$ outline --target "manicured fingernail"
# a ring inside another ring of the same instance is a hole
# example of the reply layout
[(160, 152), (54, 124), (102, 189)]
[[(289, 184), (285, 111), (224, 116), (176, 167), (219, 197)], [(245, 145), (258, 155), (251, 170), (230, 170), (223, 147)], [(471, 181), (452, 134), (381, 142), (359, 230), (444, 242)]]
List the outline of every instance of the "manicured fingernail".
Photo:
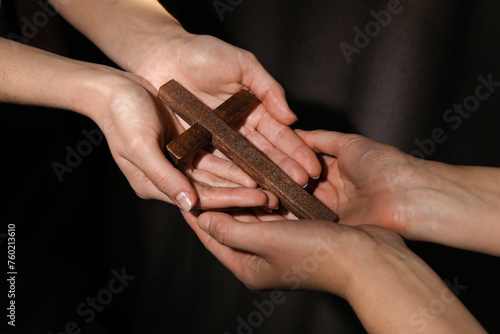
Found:
[(304, 190), (306, 187), (307, 189), (308, 183), (303, 186)]
[(313, 177), (314, 180), (316, 180), (320, 178), (320, 175), (316, 176), (318, 177)]
[(182, 211), (187, 212), (191, 210), (192, 208), (192, 202), (189, 198), (187, 193), (186, 192), (182, 192), (176, 197), (176, 201), (177, 205)]

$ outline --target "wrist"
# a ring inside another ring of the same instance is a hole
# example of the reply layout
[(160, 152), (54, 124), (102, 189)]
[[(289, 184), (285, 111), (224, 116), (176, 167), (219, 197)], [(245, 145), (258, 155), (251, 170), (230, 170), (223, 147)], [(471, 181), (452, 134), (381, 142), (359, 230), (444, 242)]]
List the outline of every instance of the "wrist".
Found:
[(126, 69), (150, 82), (157, 90), (170, 78), (175, 78), (179, 59), (182, 47), (195, 35), (189, 33), (182, 28), (182, 26), (171, 23), (166, 25), (160, 30), (147, 36), (135, 45), (135, 54), (130, 58)]
[[(433, 270), (423, 261), (401, 243), (393, 243), (385, 235), (378, 243), (377, 247), (364, 247), (361, 253), (365, 254), (363, 261), (351, 262), (350, 282), (346, 286), (345, 297), (352, 307), (367, 331), (371, 333), (410, 332), (421, 332), (424, 328), (415, 320), (422, 319), (427, 321), (425, 329), (430, 333), (454, 332), (461, 327), (465, 333), (482, 332), (481, 327), (460, 301)], [(445, 306), (439, 314), (432, 313), (432, 307), (437, 303)], [(425, 318), (428, 313), (429, 317)]]
[(138, 25), (130, 29), (129, 33), (127, 38), (123, 40), (123, 44), (121, 52), (123, 61), (123, 68), (128, 71), (135, 73), (146, 65), (145, 62), (154, 55), (159, 54), (168, 58), (174, 58), (174, 49), (171, 44), (178, 39), (191, 35), (186, 31), (176, 19), (166, 12), (164, 12), (154, 19), (157, 22), (151, 25), (151, 23), (145, 24), (141, 21)]
[(335, 256), (330, 258), (331, 263), (323, 267), (328, 268), (325, 287), (327, 291), (333, 294), (338, 295), (352, 302), (363, 296), (369, 295), (377, 291), (376, 286), (390, 279), (401, 272), (411, 272), (414, 258), (418, 258), (408, 249), (399, 235), (385, 228), (371, 225), (362, 225), (357, 227), (338, 225), (334, 228), (339, 230), (336, 234), (341, 235), (343, 239), (337, 239), (336, 243), (342, 251)]
[(142, 100), (144, 106), (152, 101), (151, 96), (156, 94), (152, 86), (145, 80), (133, 74), (105, 66), (90, 64), (80, 70), (78, 85), (76, 88), (76, 93), (70, 101), (70, 109), (85, 115), (90, 118), (105, 132), (116, 121), (116, 117), (123, 117), (122, 109), (128, 111), (132, 105), (139, 105)]
[(119, 76), (114, 71), (114, 69), (104, 66), (90, 63), (76, 62), (71, 72), (71, 79), (60, 83), (64, 99), (60, 100), (63, 104), (57, 107), (77, 112), (90, 118), (95, 122), (98, 123), (101, 117), (104, 104), (108, 101), (114, 81), (118, 81)]
[(404, 221), (406, 221), (404, 234), (407, 238), (438, 243), (454, 247), (493, 254), (500, 254), (496, 241), (491, 237), (500, 233), (500, 226), (497, 222), (500, 215), (500, 173), (498, 168), (455, 166), (433, 161), (424, 161), (415, 168), (414, 176), (408, 180), (407, 197)]
[(159, 41), (172, 40), (180, 35), (187, 34), (178, 21), (167, 12), (158, 1), (154, 0), (137, 1), (133, 0), (113, 1), (91, 0), (83, 2), (73, 1), (62, 4), (57, 0), (49, 0), (63, 17), (76, 28), (90, 39), (95, 44), (111, 59), (124, 70), (137, 74), (150, 53), (154, 53), (157, 46), (164, 47)]
[(380, 292), (380, 287), (391, 281), (396, 281), (401, 271), (411, 272), (409, 263), (403, 260), (406, 256), (405, 252), (401, 252), (395, 247), (390, 247), (382, 242), (379, 242), (367, 234), (361, 240), (353, 240), (351, 250), (343, 257), (345, 277), (344, 297), (354, 308), (359, 303), (364, 306), (363, 299), (369, 297), (371, 301), (374, 296)]

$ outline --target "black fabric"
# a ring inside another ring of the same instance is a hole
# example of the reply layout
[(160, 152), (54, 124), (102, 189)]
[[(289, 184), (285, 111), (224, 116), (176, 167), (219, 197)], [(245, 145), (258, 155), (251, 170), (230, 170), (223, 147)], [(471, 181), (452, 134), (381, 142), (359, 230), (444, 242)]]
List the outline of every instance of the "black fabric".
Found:
[[(499, 24), (500, 4), (496, 1), (400, 1), (399, 14), (393, 14), (389, 23), (370, 39), (370, 43), (352, 56), (349, 64), (341, 48), (343, 42), (355, 47), (356, 27), (366, 33), (365, 27), (382, 15), (381, 11), (398, 2), (384, 1), (315, 1), (301, 2), (257, 0), (243, 3), (224, 13), (223, 26), (227, 40), (255, 53), (264, 65), (284, 87), (292, 107), (300, 119), (296, 127), (312, 129), (321, 128), (359, 133), (398, 147), (417, 156), (454, 164), (500, 166), (500, 138), (498, 128), (500, 121), (500, 92), (498, 88), (466, 118), (446, 111), (456, 104), (473, 101), (468, 97), (475, 96), (481, 77), (500, 82), (500, 55)], [(498, 300), (500, 290), (495, 286), (500, 274), (500, 259), (443, 247), (418, 243), (409, 243), (412, 249), (432, 266), (442, 278), (451, 281), (456, 279), (468, 287), (459, 297), (490, 333), (499, 329), (500, 304)], [(434, 129), (442, 129), (447, 139), (443, 143), (431, 142)], [(324, 321), (323, 332), (336, 332), (329, 321)]]
[[(205, 250), (174, 208), (166, 204), (138, 199), (112, 160), (104, 142), (59, 182), (51, 165), (55, 161), (64, 161), (68, 147), (75, 148), (85, 137), (84, 132), (97, 128), (95, 124), (74, 113), (1, 104), (2, 140), (5, 148), (3, 168), (8, 198), (3, 200), (2, 222), (17, 225), (18, 260), (17, 328), (19, 333), (60, 333), (73, 321), (86, 333), (357, 333), (364, 332), (347, 303), (336, 297), (314, 292), (287, 292), (282, 303), (260, 321), (255, 312), (271, 298), (271, 293), (251, 293)], [(300, 118), (297, 127), (312, 129), (319, 128), (360, 133), (430, 159), (456, 164), (500, 166), (498, 125), (499, 121), (500, 91), (492, 93), (467, 118), (444, 120), (447, 110), (474, 95), (481, 78), (500, 81), (499, 21), (500, 5), (497, 1), (401, 1), (402, 11), (391, 16), (391, 21), (348, 61), (340, 48), (341, 42), (355, 46), (356, 26), (362, 30), (384, 10), (391, 1), (336, 0), (299, 2), (282, 0), (226, 1), (187, 1), (161, 2), (192, 32), (213, 34), (253, 52), (284, 87), (291, 105)], [(459, 297), (490, 333), (500, 331), (499, 259), (491, 257), (424, 243), (409, 242), (409, 246), (433, 267), (443, 279), (466, 286)], [(72, 57), (110, 64), (89, 42), (66, 24), (59, 16), (54, 16), (28, 44)], [(136, 277), (87, 324), (88, 317), (78, 314), (78, 306), (107, 287), (115, 269)], [(23, 16), (30, 21), (41, 6), (35, 1), (18, 1), (9, 5), (4, 0), (1, 7), (8, 18), (2, 21), (3, 37), (12, 32), (22, 36)], [(442, 143), (431, 143), (432, 132), (440, 128), (448, 138)]]

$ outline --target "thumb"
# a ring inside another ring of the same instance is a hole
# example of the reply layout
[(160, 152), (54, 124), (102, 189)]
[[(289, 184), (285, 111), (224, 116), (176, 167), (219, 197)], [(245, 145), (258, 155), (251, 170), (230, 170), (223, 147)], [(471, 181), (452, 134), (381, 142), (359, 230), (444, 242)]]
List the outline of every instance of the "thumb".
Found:
[(317, 153), (322, 153), (327, 154), (333, 156), (338, 156), (340, 152), (344, 145), (348, 142), (353, 139), (352, 135), (331, 131), (322, 130), (306, 131), (297, 129), (295, 131), (298, 136), (312, 149)]
[(154, 186), (159, 196), (152, 196), (153, 198), (162, 197), (166, 200), (165, 195), (184, 212), (190, 211), (195, 205), (197, 196), (193, 187), (185, 175), (169, 162), (159, 147), (155, 146), (149, 150), (143, 149), (136, 165), (146, 176)]
[(220, 212), (203, 212), (198, 218), (197, 222), (200, 229), (211, 236), (213, 238), (220, 244), (235, 249), (241, 250), (255, 254), (260, 254), (263, 250), (262, 244), (266, 243), (262, 232), (268, 224), (263, 224), (258, 222), (248, 223), (238, 221), (228, 214)]

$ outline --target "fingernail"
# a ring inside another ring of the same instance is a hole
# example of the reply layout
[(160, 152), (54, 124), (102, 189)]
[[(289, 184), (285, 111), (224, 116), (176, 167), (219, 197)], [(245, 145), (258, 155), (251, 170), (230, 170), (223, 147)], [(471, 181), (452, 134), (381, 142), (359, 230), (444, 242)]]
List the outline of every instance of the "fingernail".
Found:
[(189, 198), (187, 193), (185, 192), (181, 192), (176, 198), (177, 205), (182, 211), (187, 212), (191, 210), (192, 208), (192, 202)]
[(308, 183), (303, 186), (304, 190), (306, 187), (307, 189)]
[(317, 176), (312, 178), (315, 180), (318, 180), (320, 177), (320, 175)]

